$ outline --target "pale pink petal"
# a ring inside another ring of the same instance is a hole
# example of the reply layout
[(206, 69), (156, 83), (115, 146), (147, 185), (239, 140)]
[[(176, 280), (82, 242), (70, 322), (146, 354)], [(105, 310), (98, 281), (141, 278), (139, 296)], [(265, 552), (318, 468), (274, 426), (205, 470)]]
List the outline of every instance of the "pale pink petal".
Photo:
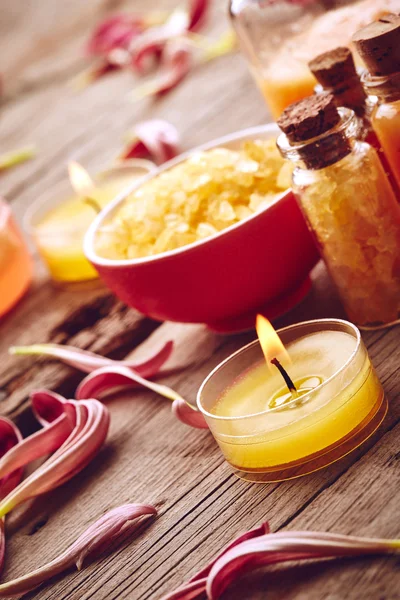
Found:
[(255, 538), (269, 533), (269, 526), (267, 522), (263, 522), (260, 526), (242, 534), (236, 538), (230, 543), (205, 567), (195, 575), (185, 584), (173, 592), (163, 596), (162, 600), (191, 600), (204, 596), (206, 588), (207, 578), (214, 564), (229, 550), (247, 540)]
[(78, 402), (70, 400), (63, 404), (68, 415), (71, 409), (75, 411), (76, 416), (75, 425), (70, 435), (54, 454), (43, 463), (40, 467), (24, 480), (0, 502), (0, 517), (2, 517), (26, 500), (49, 491), (67, 481), (86, 466), (100, 449), (106, 438), (109, 426), (109, 413), (106, 407), (96, 400), (89, 400)]
[(203, 25), (205, 20), (206, 14), (209, 8), (209, 0), (190, 0), (189, 20), (188, 31), (194, 31), (198, 29)]
[(156, 374), (164, 363), (169, 357), (173, 349), (173, 341), (168, 341), (156, 354), (142, 363), (138, 363), (132, 360), (126, 360), (118, 361), (101, 356), (95, 353), (70, 346), (59, 345), (55, 344), (37, 344), (32, 346), (10, 347), (9, 352), (16, 355), (32, 355), (47, 356), (59, 359), (68, 364), (86, 373), (89, 373), (98, 368), (112, 364), (118, 364), (133, 369), (144, 377), (150, 377)]
[(130, 16), (125, 14), (121, 14), (107, 18), (96, 27), (89, 40), (86, 46), (86, 54), (93, 56), (106, 56), (113, 50), (117, 48), (127, 49), (134, 38), (142, 33), (146, 27), (143, 18), (139, 16)]
[(174, 401), (172, 405), (172, 411), (176, 418), (185, 424), (195, 428), (204, 429), (208, 429), (208, 426), (206, 422), (202, 413), (189, 405), (189, 404), (180, 398)]
[(65, 413), (65, 406), (66, 400), (60, 395), (54, 392), (47, 390), (37, 390), (32, 392), (30, 396), (31, 405), (36, 418), (43, 427), (51, 423), (52, 423)]
[(157, 27), (153, 27), (145, 31), (133, 41), (130, 46), (130, 50), (132, 58), (132, 66), (141, 73), (145, 72), (146, 68), (146, 63), (150, 57), (156, 55), (164, 46), (167, 41), (174, 38), (185, 34), (189, 25), (189, 15), (184, 11), (176, 9), (165, 23)]
[(67, 414), (63, 414), (55, 420), (55, 421), (45, 428), (31, 435), (9, 450), (0, 460), (0, 479), (35, 460), (53, 452), (59, 448), (71, 434), (74, 425)]
[(186, 76), (194, 65), (194, 57), (195, 47), (188, 39), (181, 37), (182, 38), (171, 39), (165, 46), (162, 56), (161, 64), (159, 72), (153, 80), (139, 87), (135, 92), (136, 97), (151, 96), (160, 96), (165, 94), (180, 83)]
[[(4, 417), (0, 417), (0, 461), (10, 452), (20, 444), (23, 438), (19, 430), (13, 422)], [(7, 496), (9, 492), (15, 488), (21, 480), (23, 473), (23, 468), (16, 468), (16, 470), (2, 476), (0, 480), (0, 500)]]
[(375, 554), (394, 553), (400, 549), (400, 540), (387, 540), (366, 538), (327, 533), (287, 531), (270, 534), (243, 542), (227, 551), (216, 561), (211, 570), (207, 579), (206, 589), (209, 600), (215, 600), (220, 597), (228, 585), (243, 574), (265, 565), (304, 559), (316, 559)]
[(136, 504), (128, 504), (117, 508), (110, 511), (89, 527), (69, 548), (56, 558), (42, 567), (26, 575), (9, 582), (0, 585), (0, 597), (24, 594), (76, 564), (78, 570), (82, 567), (83, 561), (95, 553), (108, 551), (121, 532), (132, 531), (136, 528), (135, 520), (143, 516), (157, 514), (156, 508), (152, 505)]
[(154, 119), (138, 123), (132, 131), (132, 138), (123, 152), (120, 159), (149, 157), (159, 165), (175, 157), (178, 153), (179, 134), (176, 128), (171, 124), (166, 121), (159, 119)]

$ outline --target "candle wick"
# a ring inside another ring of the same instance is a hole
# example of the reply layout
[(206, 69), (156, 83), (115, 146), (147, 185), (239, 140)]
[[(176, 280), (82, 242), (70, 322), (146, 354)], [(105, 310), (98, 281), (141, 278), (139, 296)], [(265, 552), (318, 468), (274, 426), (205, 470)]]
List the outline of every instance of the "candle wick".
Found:
[(277, 367), (283, 378), (293, 398), (298, 398), (299, 395), (295, 386), (292, 380), (287, 372), (278, 360), (279, 359), (275, 358), (271, 360), (271, 364), (272, 364)]
[(96, 213), (97, 214), (99, 214), (101, 212), (101, 208), (99, 204), (94, 198), (88, 197), (84, 197), (83, 200), (83, 202), (90, 206)]

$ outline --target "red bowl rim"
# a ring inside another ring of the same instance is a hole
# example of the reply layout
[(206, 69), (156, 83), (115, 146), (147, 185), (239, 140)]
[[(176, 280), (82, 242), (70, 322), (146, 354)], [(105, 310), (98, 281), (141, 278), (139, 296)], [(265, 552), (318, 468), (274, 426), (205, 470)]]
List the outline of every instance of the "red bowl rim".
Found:
[(256, 213), (236, 223), (209, 237), (178, 248), (146, 257), (127, 259), (111, 259), (99, 256), (95, 251), (94, 242), (96, 234), (105, 219), (134, 191), (152, 178), (182, 162), (195, 153), (234, 142), (254, 138), (258, 136), (268, 134), (272, 137), (279, 134), (280, 130), (274, 122), (269, 124), (244, 129), (216, 139), (196, 147), (180, 155), (156, 168), (137, 180), (131, 185), (118, 194), (114, 200), (103, 209), (91, 224), (84, 237), (83, 247), (86, 258), (96, 266), (105, 267), (117, 267), (121, 268), (165, 260), (178, 255), (196, 250), (198, 247), (215, 242), (219, 238), (229, 235), (247, 223), (258, 218), (270, 210), (290, 193), (290, 188), (278, 195), (268, 206)]

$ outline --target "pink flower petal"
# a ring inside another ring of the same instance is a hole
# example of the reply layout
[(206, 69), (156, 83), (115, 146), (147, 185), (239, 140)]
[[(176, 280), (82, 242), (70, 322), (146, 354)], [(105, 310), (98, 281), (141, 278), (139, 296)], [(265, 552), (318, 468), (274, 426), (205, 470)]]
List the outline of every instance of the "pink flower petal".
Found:
[(166, 121), (159, 119), (154, 119), (138, 123), (132, 131), (132, 139), (121, 155), (121, 159), (134, 158), (141, 158), (150, 157), (159, 165), (175, 157), (178, 153), (179, 136), (176, 128), (171, 124)]
[(208, 429), (208, 426), (206, 422), (202, 413), (194, 408), (182, 399), (178, 399), (173, 401), (172, 407), (172, 411), (176, 418), (185, 424), (195, 428), (204, 429)]
[(205, 18), (207, 12), (209, 8), (209, 0), (190, 0), (189, 23), (188, 27), (188, 31), (194, 31), (199, 29), (204, 23)]
[(166, 42), (171, 39), (185, 34), (189, 25), (189, 15), (184, 11), (176, 9), (165, 23), (159, 26), (150, 28), (144, 32), (134, 40), (130, 46), (130, 50), (132, 58), (132, 67), (140, 73), (145, 72), (146, 66), (146, 62), (152, 55), (153, 57), (163, 49)]
[(93, 56), (106, 56), (113, 50), (117, 48), (127, 49), (134, 38), (142, 33), (145, 28), (145, 24), (143, 20), (140, 16), (134, 17), (122, 14), (110, 17), (103, 21), (96, 27), (89, 40), (86, 47), (86, 54)]
[(136, 94), (138, 97), (147, 96), (160, 96), (165, 94), (178, 85), (184, 79), (191, 69), (194, 64), (194, 47), (187, 38), (182, 37), (180, 38), (172, 39), (166, 43), (163, 53), (159, 74), (153, 80), (136, 89)]
[(26, 575), (9, 582), (0, 585), (0, 597), (24, 594), (76, 564), (79, 571), (82, 567), (84, 560), (95, 553), (108, 551), (122, 531), (133, 531), (136, 527), (135, 520), (143, 516), (157, 514), (156, 508), (152, 505), (136, 504), (127, 504), (111, 510), (93, 524), (65, 551), (46, 565)]
[(64, 410), (68, 416), (73, 410), (75, 414), (75, 424), (71, 433), (55, 453), (43, 463), (40, 467), (24, 480), (0, 502), (0, 517), (4, 516), (18, 505), (31, 498), (49, 491), (67, 481), (86, 466), (93, 458), (104, 442), (109, 428), (109, 413), (106, 407), (96, 400), (88, 400), (80, 402), (70, 400), (63, 403)]
[[(92, 352), (68, 346), (53, 344), (38, 344), (30, 346), (12, 347), (8, 350), (11, 354), (20, 355), (35, 355), (48, 356), (53, 358), (57, 358), (70, 365), (86, 373), (89, 373), (98, 368), (109, 365), (122, 365), (134, 370), (144, 377), (150, 377), (156, 374), (169, 357), (173, 349), (173, 341), (168, 341), (154, 356), (141, 363), (130, 360), (122, 361), (118, 361), (101, 356)], [(170, 130), (169, 135), (172, 141), (172, 133)], [(169, 136), (164, 132), (164, 138)]]
[(204, 568), (194, 576), (185, 584), (173, 592), (166, 595), (160, 600), (191, 600), (199, 597), (203, 597), (206, 589), (207, 578), (214, 564), (229, 550), (237, 546), (243, 542), (269, 533), (269, 526), (266, 521), (259, 526), (237, 537), (229, 544)]
[(227, 551), (216, 561), (208, 575), (206, 588), (208, 600), (216, 600), (233, 581), (243, 574), (265, 565), (296, 560), (329, 558), (349, 556), (358, 556), (372, 554), (393, 553), (400, 548), (400, 540), (390, 540), (374, 539), (318, 532), (289, 531), (265, 535), (241, 543)]
[[(13, 449), (18, 447), (22, 440), (22, 436), (18, 428), (11, 421), (4, 417), (0, 417), (0, 462), (9, 453), (13, 451)], [(22, 478), (23, 472), (23, 468), (17, 468), (2, 476), (0, 480), (0, 500), (6, 497), (20, 482)], [(1, 517), (0, 522), (0, 574), (4, 568), (5, 551), (5, 519)]]
[(44, 427), (58, 419), (65, 413), (65, 405), (66, 401), (60, 394), (46, 390), (36, 390), (31, 394), (30, 399), (35, 416), (41, 425)]
[(55, 420), (55, 421), (45, 428), (33, 434), (26, 438), (9, 450), (0, 460), (0, 478), (3, 478), (18, 469), (37, 459), (55, 451), (62, 445), (72, 432), (74, 424), (67, 414), (63, 414)]
[[(5, 456), (21, 443), (23, 438), (19, 430), (13, 422), (4, 417), (0, 417), (0, 463)], [(0, 482), (0, 500), (4, 498), (21, 480), (23, 472), (22, 468), (17, 467), (14, 472), (9, 472), (1, 477)]]

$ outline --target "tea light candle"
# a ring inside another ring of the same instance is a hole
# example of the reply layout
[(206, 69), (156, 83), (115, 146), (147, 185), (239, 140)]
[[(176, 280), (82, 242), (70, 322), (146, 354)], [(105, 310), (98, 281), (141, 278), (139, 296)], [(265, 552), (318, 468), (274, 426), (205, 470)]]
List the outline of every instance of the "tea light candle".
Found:
[[(382, 387), (372, 366), (358, 329), (349, 322), (338, 320), (319, 320), (306, 322), (283, 329), (278, 332), (284, 347), (277, 336), (261, 340), (268, 364), (262, 355), (260, 344), (257, 340), (238, 351), (218, 366), (203, 383), (198, 396), (198, 407), (202, 411), (213, 434), (227, 460), (239, 476), (250, 481), (278, 481), (306, 474), (323, 467), (337, 460), (358, 446), (376, 430), (386, 414), (387, 406)], [(290, 375), (297, 393), (290, 392), (279, 370), (269, 363), (275, 357)]]
[(33, 266), (31, 258), (26, 244), (20, 232), (13, 219), (10, 208), (4, 201), (0, 199), (0, 317), (10, 310), (28, 289), (32, 278)]
[[(116, 195), (133, 182), (148, 173), (155, 166), (150, 161), (135, 159), (114, 167), (96, 176), (93, 183), (80, 165), (74, 164), (71, 170), (71, 183), (76, 193), (57, 202), (52, 195), (43, 201), (39, 200), (28, 213), (25, 220), (27, 228), (32, 235), (41, 256), (46, 264), (53, 279), (57, 282), (80, 282), (95, 279), (98, 275), (96, 271), (86, 258), (83, 251), (83, 238), (89, 226), (98, 212), (108, 204)], [(85, 201), (87, 197), (91, 198), (89, 202)]]

